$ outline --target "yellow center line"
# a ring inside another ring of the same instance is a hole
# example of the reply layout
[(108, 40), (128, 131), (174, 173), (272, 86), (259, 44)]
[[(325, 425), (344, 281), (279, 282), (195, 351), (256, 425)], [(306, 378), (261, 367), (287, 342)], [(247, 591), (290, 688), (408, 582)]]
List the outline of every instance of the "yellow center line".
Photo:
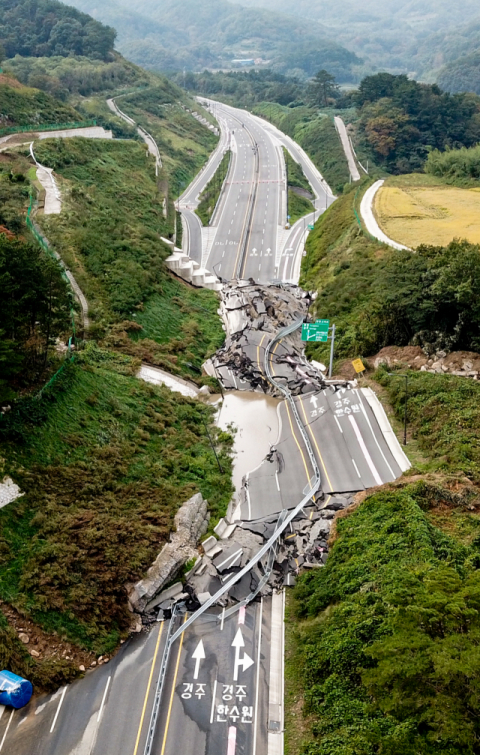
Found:
[(133, 755), (137, 755), (138, 748), (145, 715), (147, 703), (154, 671), (155, 665), (160, 643), (161, 638), (163, 630), (163, 622), (161, 622), (159, 630), (155, 650), (153, 658), (144, 701), (140, 722), (136, 740), (135, 747)]
[(272, 371), (272, 373), (275, 377), (275, 371), (273, 359), (273, 355), (274, 355), (278, 347), (283, 339), (280, 339), (275, 346), (276, 347), (272, 350), (274, 351), (270, 353), (270, 363)]
[(263, 376), (264, 374), (260, 358), (260, 349), (263, 343), (263, 342), (267, 335), (267, 333), (265, 333), (262, 338), (258, 346), (257, 347), (257, 358), (259, 369)]
[[(170, 699), (164, 736), (162, 748), (161, 755), (164, 755), (172, 709), (176, 683), (178, 672), (181, 654), (182, 647), (183, 645), (184, 633), (182, 633), (180, 641), (176, 664)], [(187, 621), (187, 614), (186, 612), (183, 624)]]
[(304, 404), (300, 397), (300, 402), (303, 413), (305, 420), (305, 424), (308, 431), (314, 443), (316, 449), (324, 471), (326, 478), (331, 489), (333, 489), (326, 467), (315, 436), (308, 421), (304, 406)]
[(285, 405), (293, 437), (300, 452), (302, 457), (307, 479), (307, 483), (310, 484), (311, 477), (309, 473), (305, 457), (294, 430), (292, 421), (289, 409), (288, 402), (285, 402)]

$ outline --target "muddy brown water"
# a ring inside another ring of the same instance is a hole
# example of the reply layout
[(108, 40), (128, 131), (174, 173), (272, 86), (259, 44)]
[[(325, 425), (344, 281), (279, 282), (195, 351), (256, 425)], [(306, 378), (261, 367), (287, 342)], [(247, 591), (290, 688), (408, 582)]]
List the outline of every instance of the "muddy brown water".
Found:
[(241, 487), (242, 479), (246, 474), (260, 465), (273, 444), (277, 443), (279, 428), (277, 410), (280, 400), (259, 393), (234, 391), (226, 393), (223, 403), (219, 405), (219, 412), (217, 416), (217, 426), (226, 431), (232, 424), (236, 429), (234, 448), (233, 483), (236, 491), (235, 500)]

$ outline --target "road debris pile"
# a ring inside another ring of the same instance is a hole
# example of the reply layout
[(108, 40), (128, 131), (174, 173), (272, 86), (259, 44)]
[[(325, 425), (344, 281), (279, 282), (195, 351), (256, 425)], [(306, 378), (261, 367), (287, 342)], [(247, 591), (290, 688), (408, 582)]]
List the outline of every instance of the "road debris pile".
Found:
[[(285, 586), (293, 586), (300, 570), (320, 568), (326, 563), (328, 552), (328, 540), (335, 515), (353, 504), (353, 494), (328, 496), (325, 501), (311, 502), (290, 524), (274, 546), (253, 569), (234, 585), (219, 601), (219, 605), (228, 608), (248, 598), (264, 597)], [(202, 544), (202, 553), (186, 577), (186, 585), (178, 582), (159, 595), (148, 605), (143, 617), (144, 624), (170, 618), (172, 608), (176, 602), (185, 602), (188, 611), (193, 611), (202, 605), (249, 562), (252, 557), (273, 534), (278, 525), (279, 515), (265, 519), (241, 523), (227, 528), (228, 538), (219, 539), (211, 535)], [(216, 529), (223, 530), (221, 524)]]
[[(284, 327), (307, 316), (312, 296), (295, 285), (281, 283), (268, 285), (256, 284), (251, 280), (225, 285), (221, 294), (221, 312), (227, 336), (225, 344), (204, 366), (206, 373), (220, 380), (225, 389), (259, 391), (280, 397), (280, 392), (266, 379), (264, 367), (265, 350), (275, 333)], [(306, 360), (300, 332), (296, 331), (277, 345), (272, 356), (272, 364), (276, 378), (285, 384), (294, 395), (322, 389), (325, 385), (324, 374)]]

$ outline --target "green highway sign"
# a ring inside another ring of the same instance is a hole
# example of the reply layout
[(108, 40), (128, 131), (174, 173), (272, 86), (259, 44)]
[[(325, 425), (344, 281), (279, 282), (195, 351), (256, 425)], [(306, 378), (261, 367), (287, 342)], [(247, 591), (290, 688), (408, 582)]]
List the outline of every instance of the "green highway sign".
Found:
[(327, 342), (328, 338), (329, 326), (330, 320), (318, 320), (314, 323), (303, 323), (302, 328), (302, 340), (308, 342)]
[(308, 227), (309, 230), (313, 230), (314, 229), (314, 225), (313, 224), (309, 224)]

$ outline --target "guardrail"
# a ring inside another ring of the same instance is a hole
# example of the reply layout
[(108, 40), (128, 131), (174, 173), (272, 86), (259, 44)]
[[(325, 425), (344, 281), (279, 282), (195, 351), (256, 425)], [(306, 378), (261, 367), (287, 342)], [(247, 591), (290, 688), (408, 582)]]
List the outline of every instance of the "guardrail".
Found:
[(187, 619), (175, 633), (168, 637), (165, 647), (160, 672), (157, 682), (156, 693), (147, 738), (144, 755), (151, 755), (155, 731), (171, 648), (173, 644), (185, 631), (190, 626), (251, 570), (276, 543), (279, 537), (313, 497), (318, 490), (321, 483), (320, 471), (314, 453), (293, 399), (289, 390), (277, 383), (270, 368), (269, 357), (272, 349), (280, 340), (298, 330), (303, 322), (303, 318), (280, 330), (272, 341), (268, 344), (265, 354), (265, 371), (270, 382), (282, 392), (290, 404), (308, 451), (314, 472), (314, 478), (310, 482), (310, 488), (296, 507), (287, 515), (283, 519), (283, 512), (271, 537), (243, 568), (227, 582), (195, 612)]

